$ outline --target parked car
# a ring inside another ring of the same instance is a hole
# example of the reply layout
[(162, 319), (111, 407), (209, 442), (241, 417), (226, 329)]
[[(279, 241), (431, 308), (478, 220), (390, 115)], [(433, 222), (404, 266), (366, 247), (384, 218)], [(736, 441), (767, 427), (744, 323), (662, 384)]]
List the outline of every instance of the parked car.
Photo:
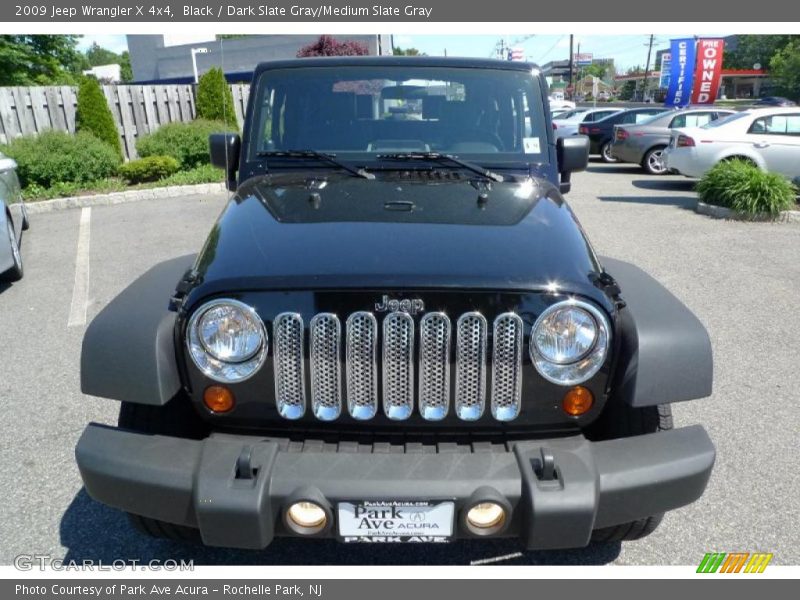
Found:
[(557, 118), (561, 117), (563, 115), (572, 111), (572, 109), (566, 108), (561, 108), (557, 109), (551, 109), (551, 117), (554, 121)]
[(22, 199), (20, 186), (16, 171), (17, 165), (15, 161), (0, 153), (0, 279), (7, 281), (16, 281), (22, 278), (24, 273), (22, 257), (20, 248), (23, 229), (27, 230), (29, 226), (29, 221), (25, 205)]
[(645, 107), (625, 110), (611, 115), (594, 123), (581, 124), (578, 130), (579, 134), (587, 135), (590, 139), (590, 154), (599, 154), (604, 161), (610, 163), (617, 162), (616, 158), (612, 156), (610, 151), (614, 133), (614, 126), (618, 125), (639, 123), (646, 120), (652, 116), (672, 109), (661, 107)]
[(775, 107), (743, 111), (698, 128), (673, 129), (668, 147), (664, 152), (665, 168), (686, 176), (700, 178), (715, 165), (721, 161), (734, 158), (746, 159), (764, 170), (780, 173), (790, 178), (800, 175), (800, 107)]
[(561, 99), (557, 99), (549, 98), (549, 105), (551, 110), (558, 109), (566, 109), (571, 110), (576, 108), (576, 103), (572, 101)]
[[(708, 396), (713, 382), (710, 340), (702, 324), (678, 299), (636, 266), (596, 255), (560, 191), (569, 190), (569, 174), (588, 165), (588, 140), (582, 136), (555, 140), (545, 107), (547, 82), (532, 64), (434, 57), (339, 57), (265, 62), (256, 68), (242, 136), (231, 133), (211, 137), (211, 163), (224, 169), (232, 196), (197, 257), (177, 258), (155, 266), (110, 302), (87, 328), (82, 348), (81, 380), (84, 393), (121, 401), (119, 427), (90, 423), (77, 443), (76, 458), (87, 493), (93, 498), (131, 514), (133, 523), (151, 534), (227, 547), (262, 548), (279, 535), (345, 542), (441, 542), (456, 538), (518, 537), (529, 548), (561, 548), (644, 537), (655, 529), (663, 513), (694, 501), (703, 493), (713, 466), (715, 449), (701, 425), (672, 429), (669, 403)], [(390, 121), (381, 106), (382, 87), (426, 82), (420, 121)], [(528, 136), (518, 115), (526, 100), (533, 118)]]
[(597, 100), (600, 101), (606, 102), (611, 100), (612, 99), (612, 95), (610, 92), (606, 91), (600, 91), (597, 96)]
[(623, 108), (579, 108), (553, 119), (554, 130), (557, 138), (577, 135), (579, 126), (585, 123), (592, 123), (603, 119), (613, 114), (623, 111)]
[(785, 97), (773, 96), (767, 96), (759, 99), (752, 104), (757, 107), (764, 106), (789, 107), (798, 105), (793, 101)]
[(655, 115), (641, 123), (629, 125), (616, 125), (610, 153), (613, 157), (622, 162), (640, 164), (644, 170), (651, 174), (659, 175), (667, 172), (662, 159), (663, 150), (669, 145), (672, 129), (686, 127), (698, 127), (734, 113), (736, 111), (710, 108), (691, 108), (678, 111)]

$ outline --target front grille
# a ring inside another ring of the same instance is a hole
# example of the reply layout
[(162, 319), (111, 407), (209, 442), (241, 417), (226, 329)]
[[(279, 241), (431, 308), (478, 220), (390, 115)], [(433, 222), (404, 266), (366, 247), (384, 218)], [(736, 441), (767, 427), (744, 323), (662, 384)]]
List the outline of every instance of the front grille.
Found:
[(428, 313), (420, 320), (419, 379), (419, 389), (418, 393), (420, 413), (424, 419), (432, 421), (443, 419), (448, 413), (450, 401), (450, 349), (451, 327), (449, 318), (443, 313)]
[(362, 420), (373, 418), (377, 412), (378, 402), (377, 343), (378, 326), (375, 317), (369, 312), (355, 312), (347, 319), (346, 344), (346, 367), (348, 412), (352, 417)]
[(342, 404), (342, 385), (341, 362), (339, 356), (341, 344), (341, 325), (337, 316), (330, 313), (320, 313), (311, 320), (309, 336), (310, 343), (311, 401), (313, 413), (319, 419), (325, 421), (334, 420), (340, 416)]
[(513, 313), (504, 313), (495, 319), (493, 333), (494, 342), (493, 347), (492, 372), (491, 408), (493, 418), (502, 421), (511, 421), (519, 414), (520, 407), (522, 375), (521, 368), (522, 346), (522, 332), (523, 326), (521, 318)]
[(484, 413), (486, 393), (486, 376), (487, 324), (486, 320), (480, 313), (473, 312), (462, 315), (459, 319), (457, 325), (456, 358), (455, 409), (459, 418), (470, 421), (479, 419)]
[[(311, 412), (320, 421), (333, 421), (340, 417), (345, 405), (348, 415), (359, 420), (373, 419), (380, 409), (391, 420), (407, 420), (417, 411), (427, 421), (442, 420), (449, 414), (451, 401), (456, 417), (464, 421), (475, 421), (483, 417), (488, 397), (492, 419), (511, 422), (521, 411), (523, 320), (514, 313), (502, 313), (493, 322), (489, 347), (489, 326), (485, 317), (477, 312), (464, 313), (456, 321), (453, 333), (450, 318), (442, 312), (427, 313), (420, 319), (417, 333), (414, 318), (405, 312), (393, 312), (386, 315), (380, 324), (372, 312), (360, 311), (348, 315), (343, 333), (340, 318), (333, 313), (319, 313), (311, 319), (308, 332)], [(302, 417), (306, 409), (305, 375), (303, 367), (304, 320), (297, 313), (282, 313), (273, 322), (274, 361), (276, 400), (279, 414), (288, 420)], [(451, 367), (455, 383), (451, 387)], [(345, 365), (342, 382), (342, 357)]]
[(383, 322), (383, 399), (384, 411), (387, 417), (394, 420), (405, 420), (412, 414), (414, 403), (414, 322), (411, 316), (402, 312), (395, 312), (386, 316)]
[(277, 316), (273, 324), (274, 354), (275, 382), (275, 391), (277, 407), (280, 415), (288, 419), (299, 419), (305, 414), (306, 402), (303, 351), (304, 326), (302, 317), (295, 313), (284, 313)]

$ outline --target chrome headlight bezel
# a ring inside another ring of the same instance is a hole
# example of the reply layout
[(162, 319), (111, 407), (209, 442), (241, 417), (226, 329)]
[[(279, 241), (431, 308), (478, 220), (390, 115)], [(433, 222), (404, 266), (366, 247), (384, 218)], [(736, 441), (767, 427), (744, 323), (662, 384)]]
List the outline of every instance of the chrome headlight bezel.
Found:
[[(532, 362), (537, 371), (543, 378), (552, 383), (563, 386), (570, 386), (584, 383), (593, 377), (602, 367), (606, 360), (610, 348), (611, 336), (611, 330), (608, 318), (599, 308), (592, 304), (574, 298), (570, 298), (555, 303), (546, 308), (538, 317), (531, 330), (529, 344), (529, 354)], [(592, 346), (580, 356), (570, 362), (550, 360), (543, 355), (536, 342), (537, 331), (547, 317), (555, 312), (566, 308), (577, 309), (587, 314), (594, 322), (596, 334)]]
[[(257, 373), (263, 365), (268, 354), (269, 340), (268, 334), (262, 319), (252, 307), (240, 301), (227, 298), (219, 298), (203, 304), (194, 311), (188, 323), (186, 334), (186, 341), (188, 353), (196, 367), (207, 377), (217, 382), (224, 383), (237, 383), (245, 381)], [(199, 331), (200, 322), (204, 315), (214, 308), (221, 306), (229, 306), (241, 311), (254, 321), (258, 328), (261, 339), (261, 344), (253, 354), (240, 361), (227, 361), (217, 358), (210, 352), (202, 338)]]

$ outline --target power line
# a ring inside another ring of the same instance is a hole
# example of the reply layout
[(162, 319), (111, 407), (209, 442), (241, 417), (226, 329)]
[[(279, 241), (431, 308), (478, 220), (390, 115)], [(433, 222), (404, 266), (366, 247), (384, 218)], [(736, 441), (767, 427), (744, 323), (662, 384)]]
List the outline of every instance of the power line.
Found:
[(542, 55), (540, 60), (544, 61), (544, 60), (561, 42), (566, 36), (562, 34), (557, 40), (546, 52)]

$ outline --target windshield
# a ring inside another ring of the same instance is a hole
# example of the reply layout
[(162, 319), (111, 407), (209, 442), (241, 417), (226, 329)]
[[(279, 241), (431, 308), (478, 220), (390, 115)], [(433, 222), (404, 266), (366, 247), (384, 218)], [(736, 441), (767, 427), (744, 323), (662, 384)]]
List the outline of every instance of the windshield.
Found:
[(664, 113), (662, 111), (661, 113), (651, 114), (646, 114), (641, 117), (637, 117), (636, 124), (643, 125), (648, 125), (653, 122), (664, 117)]
[(719, 118), (718, 120), (712, 121), (702, 126), (703, 129), (710, 129), (715, 128), (740, 119), (749, 116), (750, 112), (738, 112)]
[(584, 116), (588, 112), (587, 109), (578, 109), (572, 110), (561, 114), (556, 117), (558, 120), (578, 120)]
[(304, 149), (333, 154), (342, 159), (368, 161), (386, 153), (450, 153), (469, 160), (484, 163), (547, 162), (547, 131), (538, 79), (526, 71), (422, 66), (362, 66), (309, 67), (267, 70), (258, 79), (250, 132), (249, 159), (256, 160), (267, 152)]

